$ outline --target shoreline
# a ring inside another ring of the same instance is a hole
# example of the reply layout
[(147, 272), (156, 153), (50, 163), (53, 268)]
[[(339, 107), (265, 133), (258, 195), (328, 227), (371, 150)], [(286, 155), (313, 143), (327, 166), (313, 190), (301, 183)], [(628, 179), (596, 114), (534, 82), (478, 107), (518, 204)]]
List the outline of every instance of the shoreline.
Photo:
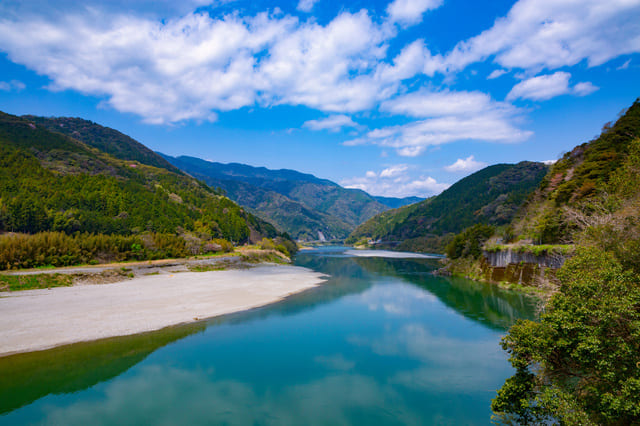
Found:
[(98, 285), (79, 285), (25, 291), (0, 293), (0, 357), (21, 353), (38, 351), (74, 343), (142, 333), (186, 323), (194, 322), (265, 306), (282, 300), (291, 295), (316, 287), (325, 281), (326, 276), (302, 267), (277, 265), (262, 265), (251, 268), (201, 272), (168, 272), (157, 275), (139, 276), (130, 280)]

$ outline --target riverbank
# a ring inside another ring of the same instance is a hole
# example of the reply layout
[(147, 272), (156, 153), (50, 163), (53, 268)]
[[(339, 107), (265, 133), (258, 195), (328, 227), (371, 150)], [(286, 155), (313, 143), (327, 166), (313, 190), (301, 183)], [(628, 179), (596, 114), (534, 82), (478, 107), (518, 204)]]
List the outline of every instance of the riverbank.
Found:
[[(100, 285), (77, 285), (66, 287), (0, 293), (0, 357), (14, 353), (36, 351), (72, 343), (135, 334), (250, 309), (276, 302), (290, 295), (315, 287), (323, 282), (323, 276), (305, 268), (277, 265), (261, 265), (246, 269), (198, 272), (179, 272), (185, 263), (177, 265), (167, 261), (161, 271), (156, 270), (124, 281)], [(68, 268), (66, 273), (72, 273), (73, 268)]]

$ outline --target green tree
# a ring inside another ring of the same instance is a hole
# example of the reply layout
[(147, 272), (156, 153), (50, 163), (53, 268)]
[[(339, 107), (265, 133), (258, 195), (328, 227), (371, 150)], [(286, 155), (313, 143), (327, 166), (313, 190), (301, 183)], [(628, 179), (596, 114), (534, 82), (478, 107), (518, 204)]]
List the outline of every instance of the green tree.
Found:
[(640, 424), (640, 277), (625, 269), (612, 253), (593, 247), (579, 249), (577, 253), (558, 273), (561, 284), (560, 292), (553, 296), (539, 323), (528, 321), (518, 321), (502, 341), (502, 346), (510, 355), (510, 361), (517, 373), (508, 379), (492, 403), (492, 408), (503, 421), (508, 420), (524, 424), (549, 423), (552, 418), (561, 424), (600, 424), (623, 425)]

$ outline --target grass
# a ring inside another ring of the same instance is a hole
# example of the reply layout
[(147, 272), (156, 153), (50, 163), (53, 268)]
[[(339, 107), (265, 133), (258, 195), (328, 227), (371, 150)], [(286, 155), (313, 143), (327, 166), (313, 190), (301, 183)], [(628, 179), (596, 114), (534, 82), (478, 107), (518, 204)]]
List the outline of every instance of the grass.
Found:
[(199, 272), (220, 271), (227, 270), (229, 265), (225, 263), (220, 263), (222, 264), (204, 265), (199, 265), (189, 266), (189, 270), (192, 272)]
[(55, 287), (73, 286), (73, 277), (67, 274), (37, 274), (35, 275), (0, 275), (0, 291), (15, 291), (37, 289), (43, 289)]
[(285, 264), (289, 263), (284, 258), (273, 251), (262, 251), (260, 252), (253, 252), (243, 253), (241, 256), (242, 261), (249, 263), (258, 263), (267, 262), (279, 264)]

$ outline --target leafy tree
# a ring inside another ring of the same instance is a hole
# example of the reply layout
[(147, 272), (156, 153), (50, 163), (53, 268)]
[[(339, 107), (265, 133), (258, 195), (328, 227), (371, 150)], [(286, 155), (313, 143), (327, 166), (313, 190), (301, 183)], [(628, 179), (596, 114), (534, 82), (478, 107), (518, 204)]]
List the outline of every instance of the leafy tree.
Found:
[(624, 268), (612, 253), (593, 247), (580, 249), (558, 273), (561, 284), (560, 292), (553, 296), (540, 322), (518, 321), (502, 341), (502, 346), (510, 355), (510, 361), (517, 373), (507, 381), (493, 401), (492, 408), (502, 420), (514, 420), (523, 424), (549, 423), (552, 418), (563, 424), (640, 424), (640, 277)]
[(456, 235), (453, 239), (446, 247), (445, 252), (450, 259), (456, 259), (462, 257), (477, 259), (482, 255), (482, 247), (484, 243), (488, 239), (493, 235), (495, 229), (491, 226), (481, 224), (477, 224)]

